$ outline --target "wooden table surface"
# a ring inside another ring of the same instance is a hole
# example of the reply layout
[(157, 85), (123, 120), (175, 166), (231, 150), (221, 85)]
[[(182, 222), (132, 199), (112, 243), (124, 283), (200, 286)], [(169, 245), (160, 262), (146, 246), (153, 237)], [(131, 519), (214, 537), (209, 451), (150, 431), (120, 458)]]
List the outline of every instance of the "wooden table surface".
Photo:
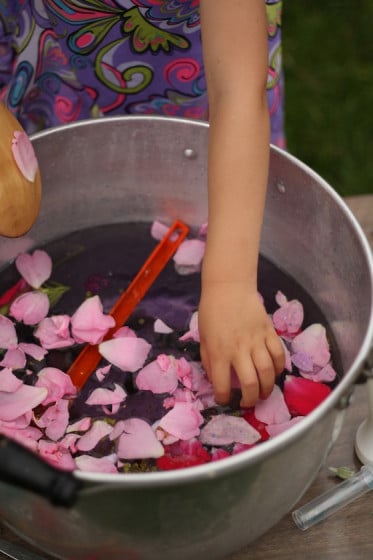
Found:
[[(230, 556), (227, 560), (368, 560), (373, 559), (373, 494), (368, 493), (339, 511), (323, 522), (305, 531), (299, 530), (294, 523), (290, 513), (268, 532), (254, 543), (240, 552)], [(354, 453), (354, 443), (357, 428), (366, 417), (368, 408), (364, 383), (355, 387), (353, 399), (347, 410), (341, 433), (326, 462), (312, 485), (297, 506), (302, 505), (340, 482), (336, 477), (331, 475), (328, 467), (351, 466), (357, 469), (361, 466)], [(370, 242), (373, 243), (373, 195), (347, 199), (348, 204), (360, 222)], [(32, 551), (37, 552), (34, 548), (25, 543), (0, 524), (0, 537)], [(4, 560), (9, 557), (0, 553), (0, 560)], [(50, 560), (51, 556), (41, 555), (45, 560)]]

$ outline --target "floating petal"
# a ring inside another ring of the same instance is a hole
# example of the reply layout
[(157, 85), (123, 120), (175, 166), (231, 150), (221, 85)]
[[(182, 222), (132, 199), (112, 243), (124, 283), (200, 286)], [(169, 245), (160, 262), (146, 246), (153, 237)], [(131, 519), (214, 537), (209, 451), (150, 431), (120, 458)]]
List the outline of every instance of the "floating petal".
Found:
[(102, 420), (96, 420), (92, 425), (90, 429), (77, 441), (76, 446), (78, 450), (83, 451), (90, 451), (95, 448), (98, 443), (112, 432), (113, 427), (106, 422)]
[(85, 300), (75, 312), (71, 318), (71, 324), (72, 334), (77, 343), (87, 342), (94, 345), (101, 343), (105, 335), (109, 329), (115, 326), (115, 322), (114, 318), (103, 313), (103, 307), (100, 298), (96, 295)]
[(35, 332), (35, 337), (39, 339), (42, 346), (47, 349), (64, 348), (73, 345), (75, 341), (70, 335), (69, 327), (70, 321), (70, 317), (67, 315), (54, 315), (56, 316), (47, 317), (40, 322)]
[(244, 418), (240, 417), (232, 416), (225, 414), (219, 414), (211, 419), (201, 430), (200, 441), (205, 444), (217, 446), (222, 446), (234, 443), (240, 443), (250, 445), (254, 444), (261, 439), (259, 432), (252, 427)]
[(187, 440), (199, 435), (200, 431), (200, 427), (204, 421), (202, 416), (192, 403), (176, 402), (174, 408), (170, 411), (160, 420), (159, 425), (164, 431), (178, 438), (178, 439)]
[(124, 371), (134, 372), (138, 370), (142, 367), (151, 348), (151, 346), (145, 339), (134, 337), (119, 337), (103, 342), (99, 346), (99, 352), (109, 362)]
[(23, 321), (24, 324), (29, 325), (35, 325), (45, 318), (49, 310), (49, 300), (47, 295), (39, 291), (31, 291), (33, 292), (28, 292), (16, 298), (11, 304), (9, 314), (19, 322)]
[(119, 436), (117, 448), (118, 457), (124, 459), (160, 458), (164, 453), (164, 449), (162, 445), (158, 440), (153, 430), (149, 424), (143, 420), (138, 418), (130, 418), (130, 419), (123, 421), (123, 433)]
[(23, 278), (32, 288), (37, 289), (41, 287), (43, 283), (50, 278), (52, 270), (52, 261), (48, 253), (42, 250), (35, 250), (32, 254), (24, 253), (18, 255), (15, 261), (16, 268)]
[(27, 412), (31, 411), (37, 406), (43, 402), (47, 395), (47, 389), (30, 386), (23, 384), (17, 390), (11, 393), (4, 392), (0, 392), (0, 420), (7, 421), (11, 421), (24, 414)]
[(268, 398), (264, 400), (259, 399), (256, 404), (254, 409), (256, 418), (260, 421), (266, 424), (276, 424), (288, 421), (291, 417), (283, 395), (281, 389), (276, 385), (275, 385), (272, 392)]
[(326, 330), (324, 326), (317, 323), (318, 324), (313, 324), (308, 327), (301, 333), (294, 338), (291, 344), (291, 349), (293, 353), (303, 352), (309, 354), (312, 358), (314, 365), (321, 367), (323, 367), (330, 361), (331, 355), (330, 357), (329, 344), (326, 335)]
[(305, 416), (311, 412), (325, 400), (331, 391), (330, 387), (322, 383), (299, 377), (289, 375), (285, 377), (284, 388), (284, 397), (290, 412), (294, 416)]

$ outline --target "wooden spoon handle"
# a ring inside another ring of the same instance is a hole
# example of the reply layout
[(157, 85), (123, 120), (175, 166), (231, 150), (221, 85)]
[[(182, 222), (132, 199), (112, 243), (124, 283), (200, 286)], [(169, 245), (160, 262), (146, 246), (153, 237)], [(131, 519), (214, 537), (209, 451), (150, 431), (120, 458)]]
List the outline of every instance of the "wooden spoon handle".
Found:
[[(176, 220), (165, 235), (152, 252), (126, 290), (119, 298), (109, 313), (115, 320), (115, 326), (108, 331), (104, 340), (110, 339), (118, 328), (122, 326), (145, 295), (166, 265), (188, 233), (189, 227), (180, 220)], [(80, 390), (97, 367), (102, 358), (99, 352), (97, 345), (86, 345), (71, 365), (67, 372), (70, 376), (73, 383)]]

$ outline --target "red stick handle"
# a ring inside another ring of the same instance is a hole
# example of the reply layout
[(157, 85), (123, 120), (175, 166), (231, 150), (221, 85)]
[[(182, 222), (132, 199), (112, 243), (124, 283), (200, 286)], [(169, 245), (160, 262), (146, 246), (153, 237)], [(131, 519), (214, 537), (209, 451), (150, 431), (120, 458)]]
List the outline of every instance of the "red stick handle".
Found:
[[(110, 339), (115, 331), (124, 324), (133, 311), (157, 278), (188, 233), (189, 229), (183, 222), (176, 220), (165, 235), (152, 252), (144, 264), (126, 290), (120, 297), (109, 313), (115, 320), (115, 326), (110, 329), (105, 336), (104, 340)], [(102, 357), (99, 352), (97, 345), (86, 345), (69, 368), (67, 373), (71, 376), (72, 381), (77, 388), (81, 389), (90, 376), (97, 367)]]

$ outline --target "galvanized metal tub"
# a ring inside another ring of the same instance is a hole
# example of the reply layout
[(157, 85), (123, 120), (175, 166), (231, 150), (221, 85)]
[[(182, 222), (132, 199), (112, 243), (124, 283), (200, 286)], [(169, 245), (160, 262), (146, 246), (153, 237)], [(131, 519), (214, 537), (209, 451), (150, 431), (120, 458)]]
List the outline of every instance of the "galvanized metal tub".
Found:
[[(59, 558), (86, 560), (90, 558), (130, 560), (220, 559), (254, 541), (289, 512), (314, 479), (339, 432), (348, 397), (368, 355), (372, 342), (373, 264), (368, 244), (356, 220), (338, 195), (323, 179), (291, 155), (272, 146), (268, 191), (261, 247), (262, 254), (293, 276), (313, 298), (326, 315), (340, 354), (343, 378), (327, 400), (305, 419), (283, 434), (248, 451), (222, 461), (172, 472), (118, 475), (76, 474), (86, 482), (77, 504), (70, 510), (54, 507), (38, 496), (0, 483), (0, 514), (8, 525), (30, 542)], [(156, 117), (118, 117), (84, 122), (57, 128), (35, 135), (32, 139), (41, 167), (44, 190), (40, 217), (28, 235), (20, 239), (0, 241), (0, 264), (4, 265), (19, 252), (79, 229), (103, 224), (158, 219), (168, 223), (180, 217), (191, 225), (199, 226), (207, 217), (206, 186), (206, 164), (208, 125), (186, 120)]]

